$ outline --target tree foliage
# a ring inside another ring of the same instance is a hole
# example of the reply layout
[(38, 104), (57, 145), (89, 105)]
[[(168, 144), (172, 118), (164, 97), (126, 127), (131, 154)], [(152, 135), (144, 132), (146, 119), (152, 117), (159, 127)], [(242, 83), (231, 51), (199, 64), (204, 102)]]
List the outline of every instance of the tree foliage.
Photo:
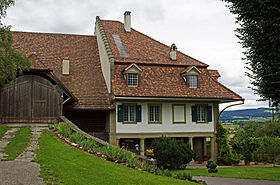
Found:
[(191, 161), (194, 155), (194, 153), (191, 148), (191, 146), (187, 143), (185, 143), (182, 139), (178, 139), (166, 137), (162, 137), (154, 140), (151, 147), (154, 149), (154, 155), (157, 160), (157, 166), (160, 167), (171, 169), (177, 169), (182, 167)]
[(23, 70), (28, 68), (29, 66), (30, 68), (30, 63), (28, 59), (23, 55), (19, 53), (12, 47), (13, 41), (13, 35), (11, 31), (10, 30), (10, 26), (6, 26), (2, 24), (1, 20), (6, 16), (6, 10), (9, 6), (14, 5), (14, 1), (12, 0), (0, 0), (0, 85), (7, 83), (16, 79), (18, 73), (22, 73)]
[(280, 101), (280, 29), (280, 5), (279, 0), (224, 0), (232, 13), (236, 15), (236, 22), (239, 23), (240, 27), (236, 29), (237, 36), (240, 40), (240, 42), (245, 50), (244, 54), (247, 60), (247, 67), (250, 71), (246, 74), (252, 79), (251, 84), (254, 86), (251, 88), (265, 100), (270, 100), (274, 106), (279, 105)]

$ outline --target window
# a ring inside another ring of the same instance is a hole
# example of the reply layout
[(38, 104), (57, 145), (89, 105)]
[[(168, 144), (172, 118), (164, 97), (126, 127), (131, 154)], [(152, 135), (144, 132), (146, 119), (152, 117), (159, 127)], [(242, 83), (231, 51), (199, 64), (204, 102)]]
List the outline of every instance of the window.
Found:
[(122, 105), (118, 105), (117, 107), (118, 113), (117, 111), (117, 116), (118, 122), (127, 123), (134, 123), (141, 122), (142, 120), (142, 112), (141, 105), (129, 104), (126, 104)]
[(206, 122), (206, 115), (207, 109), (206, 111), (207, 107), (206, 106), (198, 105), (197, 108), (197, 122)]
[(192, 122), (203, 123), (212, 122), (212, 106), (205, 105), (201, 104), (201, 105), (192, 106), (192, 110), (191, 108), (192, 114)]
[(195, 75), (190, 75), (189, 74), (188, 79), (189, 88), (197, 88), (197, 76)]
[(138, 74), (136, 73), (128, 73), (127, 76), (127, 85), (130, 87), (134, 87), (138, 86)]
[(186, 123), (186, 119), (185, 108), (186, 107), (185, 104), (179, 104), (175, 105), (172, 105), (173, 121), (174, 124), (180, 123), (184, 124), (182, 123)]
[(123, 108), (123, 121), (126, 122), (135, 122), (135, 106), (133, 105), (124, 105)]
[(161, 105), (149, 105), (149, 123), (160, 123), (161, 121)]

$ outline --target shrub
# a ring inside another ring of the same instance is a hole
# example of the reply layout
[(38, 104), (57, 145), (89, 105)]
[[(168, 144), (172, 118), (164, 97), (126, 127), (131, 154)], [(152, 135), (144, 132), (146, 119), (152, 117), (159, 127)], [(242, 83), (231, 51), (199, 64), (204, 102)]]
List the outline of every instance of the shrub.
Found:
[(82, 142), (86, 141), (86, 138), (80, 133), (76, 133), (78, 132), (71, 134), (70, 137), (70, 141), (79, 145), (80, 146), (82, 146)]
[(272, 137), (266, 136), (261, 138), (262, 142), (261, 143), (261, 150), (270, 158), (274, 161), (276, 160), (276, 159), (280, 154), (280, 138), (278, 137)]
[(210, 168), (210, 164), (214, 163), (214, 161), (212, 160), (208, 160), (206, 166), (208, 168)]
[(207, 163), (206, 167), (209, 168), (208, 171), (210, 173), (216, 173), (219, 171), (216, 169), (217, 165), (214, 161), (210, 160), (207, 162)]
[(217, 158), (218, 164), (227, 165), (231, 165), (232, 163), (232, 158), (233, 156), (230, 144), (229, 143), (228, 134), (228, 130), (221, 125), (221, 123), (219, 123), (218, 126), (218, 130), (219, 130), (217, 134), (217, 138), (218, 150)]
[(63, 122), (61, 122), (59, 123), (54, 125), (54, 129), (57, 130), (58, 134), (59, 134), (65, 138), (69, 138), (72, 133), (72, 131), (70, 127), (67, 123)]
[(182, 140), (174, 139), (166, 137), (160, 137), (162, 138), (155, 139), (152, 144), (152, 148), (154, 149), (154, 156), (157, 160), (157, 165), (158, 167), (162, 167), (165, 169), (169, 168), (170, 169), (177, 169), (188, 163), (192, 160), (194, 153), (191, 149), (190, 145)]
[(233, 163), (239, 163), (242, 158), (243, 160), (243, 156), (242, 155), (237, 153), (233, 153), (233, 158), (232, 159)]
[(82, 141), (81, 144), (82, 147), (89, 150), (93, 150), (98, 146), (96, 142), (94, 140), (90, 139), (86, 139)]
[(175, 177), (179, 179), (186, 179), (190, 181), (191, 179), (192, 181), (192, 175), (189, 173), (184, 172), (182, 173), (178, 173)]

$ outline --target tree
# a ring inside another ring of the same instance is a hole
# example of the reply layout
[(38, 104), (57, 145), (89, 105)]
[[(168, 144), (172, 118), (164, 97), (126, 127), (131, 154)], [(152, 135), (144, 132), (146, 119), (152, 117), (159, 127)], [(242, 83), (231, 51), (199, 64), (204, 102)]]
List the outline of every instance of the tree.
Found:
[(235, 30), (242, 46), (246, 49), (244, 53), (245, 57), (247, 60), (247, 68), (249, 72), (245, 74), (251, 78), (251, 88), (265, 100), (270, 100), (273, 106), (278, 106), (280, 103), (280, 41), (280, 5), (279, 0), (228, 0), (224, 0), (232, 13), (236, 15), (236, 21), (241, 26)]
[(12, 26), (7, 26), (3, 25), (1, 21), (6, 15), (6, 9), (15, 3), (14, 0), (0, 0), (0, 85), (10, 82), (15, 80), (18, 74), (23, 72), (23, 70), (28, 69), (31, 65), (29, 61), (23, 54), (19, 53), (13, 48), (12, 47), (13, 41), (13, 37), (12, 33), (9, 28)]

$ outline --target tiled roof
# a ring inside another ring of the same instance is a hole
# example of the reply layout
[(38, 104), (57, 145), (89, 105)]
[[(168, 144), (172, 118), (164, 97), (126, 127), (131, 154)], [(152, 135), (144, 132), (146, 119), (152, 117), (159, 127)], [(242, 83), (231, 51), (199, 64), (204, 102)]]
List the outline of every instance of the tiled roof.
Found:
[[(211, 75), (216, 76), (220, 74), (215, 70), (207, 70), (208, 65), (182, 53), (177, 51), (177, 61), (172, 61), (169, 56), (170, 46), (167, 46), (133, 29), (129, 32), (125, 32), (123, 23), (117, 21), (101, 20), (102, 25), (115, 59), (115, 74), (112, 80), (113, 89), (115, 96), (140, 97), (174, 97), (198, 99), (207, 99), (236, 100), (240, 100), (243, 98), (227, 88), (211, 77)], [(122, 71), (132, 63), (136, 63), (142, 70), (139, 80), (139, 87), (127, 87)], [(186, 71), (192, 67), (193, 65), (201, 72), (198, 77), (199, 83), (199, 88), (188, 88), (186, 83), (181, 75), (181, 72)], [(128, 57), (121, 57), (112, 35), (118, 35), (126, 52)]]
[[(209, 66), (197, 60), (178, 51), (177, 52), (177, 61), (172, 61), (169, 56), (170, 46), (167, 46), (131, 28), (131, 32), (125, 32), (124, 26), (121, 22), (108, 20), (101, 20), (103, 27), (112, 50), (115, 60), (119, 62), (130, 62), (139, 63), (156, 64), (165, 65), (163, 64), (172, 65), (186, 65), (205, 66)], [(119, 35), (121, 41), (126, 53), (127, 53), (128, 57), (122, 57), (120, 56), (118, 48), (115, 43), (114, 39), (112, 35)]]
[(219, 70), (208, 70), (209, 73), (211, 77), (220, 77), (220, 75), (218, 71)]
[[(96, 38), (95, 36), (60, 34), (42, 33), (20, 32), (13, 32), (14, 40), (14, 47), (20, 52), (25, 54), (33, 63), (31, 67), (33, 69), (51, 69), (55, 75), (74, 96), (78, 99), (78, 103), (73, 108), (90, 109), (109, 109), (113, 108), (110, 104), (109, 96), (102, 73), (101, 68)], [(70, 75), (66, 76), (62, 76), (62, 62), (65, 57), (68, 57), (70, 61)]]
[(182, 98), (205, 99), (211, 99), (240, 100), (243, 98), (238, 95), (222, 85), (210, 77), (209, 74), (205, 68), (198, 68), (201, 72), (198, 77), (198, 88), (188, 88), (186, 83), (180, 73), (184, 70), (184, 67), (172, 66), (163, 66), (159, 67), (158, 65), (138, 65), (142, 70), (139, 77), (139, 87), (128, 87), (122, 73), (122, 71), (128, 66), (123, 64), (115, 65), (115, 76), (113, 80), (113, 86), (114, 92), (116, 96), (125, 96), (129, 97), (133, 96), (138, 97), (167, 97)]

